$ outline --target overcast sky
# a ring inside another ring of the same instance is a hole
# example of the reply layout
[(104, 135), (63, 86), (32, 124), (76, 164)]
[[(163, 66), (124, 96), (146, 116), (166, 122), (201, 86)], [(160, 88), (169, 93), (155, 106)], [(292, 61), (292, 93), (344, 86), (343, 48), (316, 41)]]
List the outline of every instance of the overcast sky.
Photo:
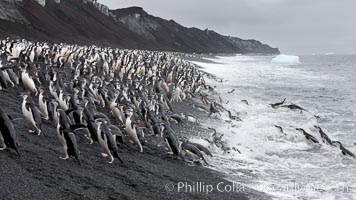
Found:
[(208, 28), (216, 31), (221, 34), (235, 36), (245, 39), (257, 39), (274, 47), (278, 47), (283, 53), (295, 54), (312, 53), (356, 53), (356, 0), (179, 0), (175, 1), (171, 0), (97, 0), (107, 5), (112, 9), (134, 6), (138, 6), (142, 7), (150, 14), (167, 19), (172, 19), (184, 26), (195, 27), (202, 29)]

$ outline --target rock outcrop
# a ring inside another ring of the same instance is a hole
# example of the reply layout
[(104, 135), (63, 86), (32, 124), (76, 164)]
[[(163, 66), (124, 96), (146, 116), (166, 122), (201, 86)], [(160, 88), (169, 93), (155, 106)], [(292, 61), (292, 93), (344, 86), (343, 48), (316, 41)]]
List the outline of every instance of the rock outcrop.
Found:
[[(27, 24), (29, 23), (25, 17), (23, 15), (19, 9), (18, 5), (23, 2), (21, 1), (23, 0), (0, 0), (0, 19), (3, 20), (7, 20), (16, 23), (23, 24)], [(1, 29), (3, 29), (2, 27)], [(5, 30), (5, 27), (4, 28)]]
[(124, 24), (127, 28), (148, 40), (158, 42), (167, 49), (174, 51), (192, 52), (201, 53), (255, 53), (274, 54), (278, 54), (279, 50), (276, 48), (272, 48), (267, 45), (255, 40), (245, 40), (234, 37), (223, 36), (211, 30), (202, 30), (195, 28), (187, 28), (179, 24), (172, 20), (167, 20), (150, 15), (140, 7), (132, 7), (128, 8), (120, 9), (110, 11), (118, 21)]

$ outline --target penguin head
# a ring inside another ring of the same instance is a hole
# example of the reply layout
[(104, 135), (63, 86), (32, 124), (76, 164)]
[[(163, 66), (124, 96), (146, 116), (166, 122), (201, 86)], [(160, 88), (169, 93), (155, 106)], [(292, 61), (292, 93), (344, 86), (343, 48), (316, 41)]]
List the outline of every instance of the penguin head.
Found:
[(184, 136), (185, 137), (180, 138), (180, 140), (184, 143), (190, 142), (189, 141), (189, 139), (188, 138)]
[(103, 122), (101, 121), (97, 121), (96, 124), (98, 129), (100, 130), (101, 127)]
[(322, 128), (318, 127), (320, 126), (314, 125), (314, 129), (315, 128), (319, 130)]
[(305, 130), (301, 128), (297, 128), (295, 129), (304, 133), (305, 131)]
[(41, 86), (39, 87), (38, 88), (38, 89), (41, 95), (42, 94), (44, 93), (44, 88)]
[(337, 141), (332, 141), (332, 145), (336, 147), (341, 148), (342, 146), (341, 142)]
[(23, 100), (26, 101), (28, 99), (29, 95), (25, 93), (23, 95), (22, 93)]

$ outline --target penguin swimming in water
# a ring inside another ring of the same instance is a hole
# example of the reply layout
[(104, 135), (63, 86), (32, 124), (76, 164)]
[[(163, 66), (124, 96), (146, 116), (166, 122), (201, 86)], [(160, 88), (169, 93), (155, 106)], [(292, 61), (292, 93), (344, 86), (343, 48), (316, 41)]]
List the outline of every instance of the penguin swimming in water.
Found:
[(5, 148), (10, 148), (14, 150), (20, 156), (19, 150), (18, 149), (18, 145), (17, 138), (13, 123), (12, 122), (7, 114), (0, 108), (0, 143), (2, 146), (0, 147), (0, 151), (7, 149)]
[(241, 102), (246, 103), (244, 104), (249, 105), (249, 102), (246, 100), (241, 100)]
[(187, 143), (192, 145), (196, 147), (201, 151), (205, 153), (207, 155), (213, 157), (212, 153), (205, 147), (203, 145), (196, 143), (192, 143), (194, 142), (187, 141)]
[(279, 131), (285, 135), (287, 134), (284, 132), (282, 127), (277, 125), (274, 125)]
[(324, 143), (329, 143), (327, 144), (332, 145), (332, 141), (329, 137), (320, 127), (315, 125), (314, 127), (318, 129), (321, 137)]
[(284, 105), (281, 107), (286, 107), (292, 110), (294, 110), (307, 111), (307, 110), (295, 104), (291, 104), (289, 105)]
[(29, 73), (24, 69), (23, 69), (21, 74), (21, 78), (23, 83), (24, 88), (29, 92), (35, 95), (36, 97), (38, 92), (39, 91), (37, 91), (34, 80), (30, 77)]
[(283, 105), (285, 103), (286, 99), (285, 97), (284, 100), (280, 102), (271, 104), (268, 104), (273, 108), (277, 108), (279, 106)]
[(228, 91), (229, 94), (231, 94), (236, 90), (234, 89), (230, 90), (232, 91)]
[(191, 122), (197, 124), (199, 124), (198, 118), (194, 115), (190, 113), (186, 113), (186, 114), (181, 113), (181, 115), (186, 121)]
[(313, 136), (305, 131), (304, 129), (300, 128), (296, 128), (296, 130), (301, 131), (304, 135), (306, 139), (308, 144), (312, 145), (313, 144), (320, 144), (318, 140)]
[(332, 145), (336, 146), (340, 148), (341, 152), (344, 156), (349, 156), (356, 159), (356, 156), (350, 151), (343, 146), (341, 142), (337, 141), (333, 141), (332, 144)]

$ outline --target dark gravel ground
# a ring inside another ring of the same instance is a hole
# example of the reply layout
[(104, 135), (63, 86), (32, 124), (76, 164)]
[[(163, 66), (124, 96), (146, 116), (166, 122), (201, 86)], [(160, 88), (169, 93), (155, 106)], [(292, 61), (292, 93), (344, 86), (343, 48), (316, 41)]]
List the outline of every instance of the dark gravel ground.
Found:
[[(55, 130), (55, 126), (49, 122), (43, 122), (42, 131), (45, 135), (38, 136), (27, 132), (28, 128), (23, 120), (14, 121), (14, 123), (20, 145), (21, 158), (13, 150), (0, 151), (0, 199), (4, 200), (11, 199), (18, 200), (27, 199), (46, 200), (55, 199), (149, 199), (266, 199), (265, 195), (255, 192), (240, 193), (236, 192), (218, 192), (215, 187), (219, 182), (230, 183), (223, 179), (222, 175), (201, 166), (191, 166), (181, 160), (176, 160), (167, 156), (162, 144), (159, 148), (160, 139), (155, 137), (147, 138), (148, 142), (142, 154), (137, 147), (130, 144), (120, 146), (120, 154), (125, 163), (125, 166), (116, 160), (112, 165), (105, 162), (109, 161), (100, 155), (103, 151), (99, 144), (89, 144), (79, 131), (77, 137), (80, 152), (81, 166), (73, 159), (63, 160), (58, 157), (63, 155), (63, 151)], [(22, 98), (17, 94), (24, 89), (18, 87), (0, 91), (0, 105), (3, 110), (14, 117), (22, 117), (21, 106)], [(214, 189), (211, 193), (178, 191), (177, 186), (178, 182), (186, 182), (190, 184), (201, 182), (213, 185)], [(204, 134), (204, 130), (197, 125), (190, 123), (173, 127), (178, 134)], [(198, 111), (193, 111), (187, 101), (173, 107), (179, 112), (188, 112), (202, 115)], [(110, 116), (109, 111), (104, 109), (103, 112)]]

